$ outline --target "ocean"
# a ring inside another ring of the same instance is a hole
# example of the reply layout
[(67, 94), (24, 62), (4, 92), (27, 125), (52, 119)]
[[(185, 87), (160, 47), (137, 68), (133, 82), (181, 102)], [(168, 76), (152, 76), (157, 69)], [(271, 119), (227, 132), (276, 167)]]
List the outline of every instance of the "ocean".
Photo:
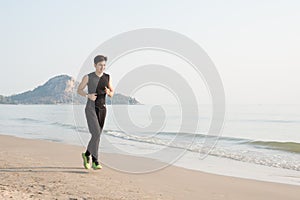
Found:
[[(217, 174), (275, 182), (300, 185), (300, 105), (226, 105), (226, 115), (222, 131), (218, 136), (207, 136), (211, 120), (212, 105), (199, 105), (198, 110), (199, 115), (197, 119), (187, 116), (189, 123), (198, 122), (197, 130), (193, 132), (186, 132), (182, 127), (181, 107), (174, 105), (160, 105), (164, 112), (160, 115), (151, 111), (156, 105), (107, 105), (107, 114), (103, 134), (101, 135), (100, 152), (115, 153), (151, 158), (167, 163), (164, 167), (170, 164), (190, 169)], [(24, 138), (47, 140), (70, 144), (79, 145), (85, 148), (90, 137), (84, 114), (84, 105), (2, 105), (0, 107), (0, 134), (11, 135)], [(118, 121), (118, 111), (128, 107), (128, 117), (138, 129), (131, 129), (132, 124), (126, 123), (129, 119)], [(162, 125), (154, 132), (149, 131), (149, 126)], [(123, 166), (109, 166), (121, 171)], [(210, 148), (204, 147), (205, 143), (214, 144)]]

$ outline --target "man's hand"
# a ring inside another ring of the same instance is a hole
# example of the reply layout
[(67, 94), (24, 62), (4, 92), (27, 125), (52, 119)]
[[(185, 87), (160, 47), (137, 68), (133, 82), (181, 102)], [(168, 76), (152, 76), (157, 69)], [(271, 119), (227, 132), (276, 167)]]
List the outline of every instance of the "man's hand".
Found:
[(105, 86), (105, 91), (108, 96), (110, 96), (110, 89)]
[(92, 94), (88, 94), (88, 98), (93, 101), (95, 101), (97, 98), (97, 93), (90, 93)]

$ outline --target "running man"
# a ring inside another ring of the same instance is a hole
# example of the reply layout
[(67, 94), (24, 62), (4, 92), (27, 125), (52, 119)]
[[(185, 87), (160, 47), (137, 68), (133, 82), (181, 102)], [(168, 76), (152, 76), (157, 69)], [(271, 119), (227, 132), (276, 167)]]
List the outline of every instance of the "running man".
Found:
[[(86, 152), (82, 154), (83, 162), (85, 169), (90, 169), (90, 156), (92, 156), (92, 169), (101, 169), (102, 167), (98, 160), (98, 151), (100, 139), (104, 124), (106, 115), (106, 109), (105, 98), (107, 94), (111, 98), (114, 94), (114, 89), (109, 74), (104, 73), (106, 65), (107, 57), (101, 55), (97, 55), (94, 59), (94, 63), (95, 71), (88, 74), (84, 76), (81, 82), (78, 87), (77, 93), (82, 96), (86, 96), (87, 100), (85, 109), (85, 113), (89, 131), (91, 134), (91, 138), (88, 145)], [(88, 93), (83, 91), (86, 86), (88, 86)]]

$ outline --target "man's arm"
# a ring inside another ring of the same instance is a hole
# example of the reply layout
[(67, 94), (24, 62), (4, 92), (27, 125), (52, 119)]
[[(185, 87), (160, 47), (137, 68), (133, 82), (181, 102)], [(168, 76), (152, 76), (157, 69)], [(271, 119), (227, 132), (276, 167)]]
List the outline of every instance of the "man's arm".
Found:
[(110, 97), (113, 97), (114, 93), (114, 87), (113, 89), (111, 78), (110, 79), (108, 84), (108, 88), (106, 87), (105, 86), (105, 90), (106, 94)]
[(88, 98), (93, 101), (95, 101), (97, 98), (97, 93), (94, 93), (88, 94), (82, 90), (87, 86), (88, 80), (88, 75), (85, 75), (82, 80), (78, 87), (77, 92), (79, 94), (82, 96), (84, 96)]
[(78, 87), (77, 92), (79, 95), (83, 96), (88, 97), (88, 94), (87, 93), (83, 91), (86, 86), (87, 86), (88, 81), (88, 77), (89, 76), (85, 75), (82, 80)]

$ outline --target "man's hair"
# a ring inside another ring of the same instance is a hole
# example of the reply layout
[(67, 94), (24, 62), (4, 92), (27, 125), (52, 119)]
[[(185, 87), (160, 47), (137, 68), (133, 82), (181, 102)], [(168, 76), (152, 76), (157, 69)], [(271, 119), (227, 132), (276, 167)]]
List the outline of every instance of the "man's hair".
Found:
[(105, 61), (106, 62), (107, 61), (107, 57), (102, 55), (97, 55), (94, 59), (94, 64), (96, 64), (100, 62)]

